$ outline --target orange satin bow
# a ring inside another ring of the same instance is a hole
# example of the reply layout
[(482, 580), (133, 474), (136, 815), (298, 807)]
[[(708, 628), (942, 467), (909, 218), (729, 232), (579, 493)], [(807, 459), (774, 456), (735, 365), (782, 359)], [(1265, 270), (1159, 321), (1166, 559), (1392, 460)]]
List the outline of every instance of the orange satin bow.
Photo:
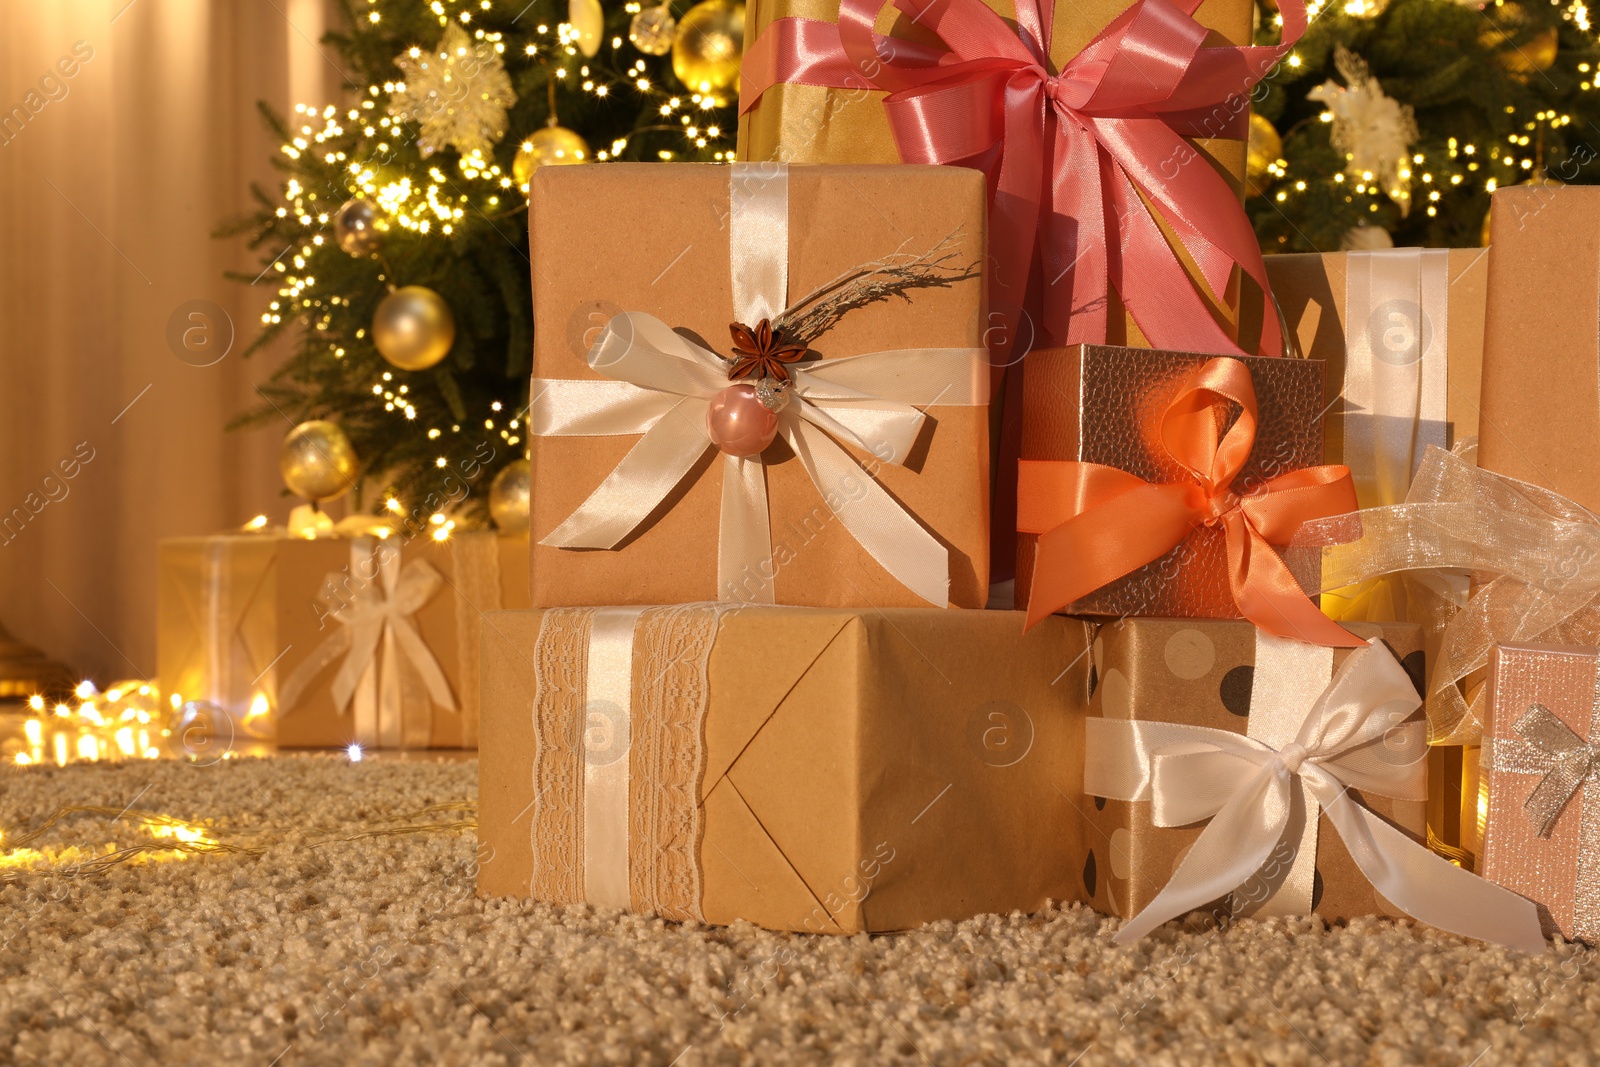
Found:
[[(1364, 643), (1322, 614), (1304, 593), (1273, 545), (1287, 545), (1302, 523), (1354, 510), (1358, 504), (1347, 466), (1327, 465), (1294, 470), (1249, 487), (1234, 487), (1254, 445), (1257, 418), (1256, 395), (1247, 367), (1236, 358), (1214, 357), (1191, 375), (1163, 414), (1160, 437), (1169, 455), (1190, 473), (1191, 480), (1156, 484), (1114, 467), (1077, 461), (1020, 461), (1018, 530), (1040, 535), (1028, 606), (1029, 626), (1095, 590), (1171, 552), (1199, 526), (1221, 526), (1225, 534), (1231, 591), (1242, 615), (1270, 634), (1329, 646), (1353, 648)], [(1218, 438), (1218, 400), (1234, 401), (1242, 409), (1233, 426)]]

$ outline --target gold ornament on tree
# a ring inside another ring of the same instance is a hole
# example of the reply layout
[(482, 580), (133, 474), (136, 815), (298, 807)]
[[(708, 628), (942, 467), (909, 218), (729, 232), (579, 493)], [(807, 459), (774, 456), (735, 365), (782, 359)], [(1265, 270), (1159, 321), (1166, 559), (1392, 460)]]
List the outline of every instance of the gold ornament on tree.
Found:
[(1271, 183), (1274, 176), (1270, 170), (1282, 156), (1283, 148), (1282, 141), (1273, 123), (1260, 114), (1252, 113), (1249, 120), (1247, 150), (1246, 177), (1247, 194), (1251, 196), (1261, 195)]
[(744, 36), (745, 5), (724, 0), (704, 0), (690, 9), (679, 22), (672, 49), (672, 62), (675, 75), (690, 91), (717, 97), (738, 84)]
[(294, 493), (315, 503), (336, 500), (351, 488), (358, 470), (356, 455), (347, 436), (338, 424), (325, 420), (314, 420), (298, 424), (286, 435), (280, 453), (280, 472), (287, 487)]
[(1479, 36), (1480, 44), (1495, 52), (1496, 62), (1507, 71), (1527, 81), (1533, 73), (1549, 69), (1556, 61), (1559, 44), (1557, 29), (1551, 25), (1518, 44), (1513, 42), (1528, 21), (1527, 12), (1516, 2), (1504, 2), (1487, 4), (1483, 12), (1494, 21), (1494, 26), (1484, 28)]
[(394, 61), (404, 74), (404, 83), (390, 95), (389, 115), (419, 125), (418, 152), (425, 157), (448, 145), (462, 154), (485, 153), (504, 136), (507, 126), (507, 109), (517, 100), (502, 60), (492, 44), (473, 40), (461, 25), (452, 21), (432, 52), (413, 47)]
[(664, 55), (672, 50), (678, 24), (672, 15), (669, 1), (656, 6), (645, 8), (634, 15), (630, 23), (628, 37), (634, 47), (643, 53), (657, 56)]
[(413, 285), (396, 289), (385, 297), (375, 313), (372, 325), (373, 342), (384, 359), (399, 369), (410, 371), (426, 370), (439, 363), (449, 353), (455, 338), (456, 326), (453, 312), (443, 298), (429, 288)]
[(558, 125), (550, 125), (535, 132), (520, 147), (513, 161), (513, 175), (519, 185), (526, 186), (539, 166), (576, 164), (589, 162), (591, 157), (588, 144), (577, 132)]
[(587, 58), (593, 58), (599, 51), (604, 35), (604, 14), (599, 0), (569, 0), (567, 20), (575, 35), (575, 42), (580, 52)]
[(363, 199), (351, 199), (341, 205), (334, 217), (334, 229), (336, 242), (343, 251), (358, 258), (368, 256), (377, 251), (381, 243), (381, 237), (376, 225), (378, 214), (373, 202)]
[(498, 473), (491, 484), (489, 495), (489, 507), (491, 516), (498, 530), (507, 534), (525, 534), (529, 527), (531, 488), (531, 468), (528, 459), (520, 459), (512, 462)]

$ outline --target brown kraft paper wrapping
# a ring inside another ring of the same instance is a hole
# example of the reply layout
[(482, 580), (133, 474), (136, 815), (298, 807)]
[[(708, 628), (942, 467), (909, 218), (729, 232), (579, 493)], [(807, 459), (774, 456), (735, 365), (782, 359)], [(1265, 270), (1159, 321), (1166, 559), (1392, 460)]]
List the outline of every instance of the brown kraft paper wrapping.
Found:
[[(1094, 684), (1088, 715), (1110, 718), (1170, 722), (1241, 733), (1247, 732), (1256, 639), (1254, 627), (1243, 621), (1139, 618), (1100, 626), (1093, 642)], [(1204, 827), (1156, 827), (1151, 820), (1150, 803), (1088, 797), (1080, 806), (1088, 855), (1081, 873), (1081, 897), (1098, 911), (1125, 918), (1135, 916), (1156, 896)], [(1369, 884), (1326, 817), (1319, 816), (1312, 910), (1328, 921), (1373, 914), (1398, 915)], [(1421, 689), (1424, 664), (1419, 630), (1412, 625), (1355, 623), (1350, 627), (1361, 636), (1381, 636)], [(1425, 833), (1424, 804), (1357, 794), (1360, 802), (1422, 843)], [(1333, 653), (1335, 668), (1351, 650), (1336, 649)]]
[[(900, 930), (937, 920), (1024, 909), (1075, 896), (1083, 857), (1075, 813), (1082, 787), (1082, 709), (1088, 685), (1087, 626), (1058, 616), (1023, 636), (1020, 614), (912, 609), (873, 612), (773, 607), (732, 609), (698, 605), (643, 610), (634, 642), (627, 906), (722, 925), (741, 918), (772, 929), (840, 933)], [(480, 754), (479, 834), (488, 858), (480, 867), (479, 893), (578, 902), (587, 899), (581, 838), (552, 832), (582, 815), (585, 767), (602, 765), (610, 717), (585, 666), (585, 641), (556, 641), (543, 626), (566, 627), (576, 612), (499, 612), (485, 626), (483, 730), (493, 741)], [(699, 753), (698, 776), (646, 742), (641, 710), (662, 687), (679, 694), (655, 710), (670, 717), (703, 700), (703, 723), (675, 730), (675, 753)], [(696, 804), (692, 833), (664, 832), (646, 816), (685, 800), (668, 779), (676, 775)], [(571, 711), (570, 728), (549, 723), (550, 704), (534, 704), (536, 671)], [(581, 728), (591, 758), (563, 749)], [(683, 663), (704, 653), (704, 687)], [(598, 611), (582, 622), (590, 639), (605, 623)], [(537, 753), (536, 721), (553, 729)]]
[[(531, 207), (536, 379), (597, 379), (584, 357), (608, 321), (621, 312), (647, 313), (726, 356), (731, 308), (728, 167), (709, 165), (616, 164), (597, 168), (542, 168), (534, 177)], [(921, 254), (951, 236), (959, 265), (975, 267), (968, 278), (849, 311), (812, 346), (822, 359), (904, 348), (983, 347), (984, 178), (975, 171), (938, 167), (792, 167), (789, 180), (789, 292), (794, 300), (848, 271), (897, 252)], [(538, 545), (589, 496), (638, 440), (638, 436), (532, 437), (533, 603), (537, 606), (676, 603), (716, 598), (719, 523), (723, 478), (719, 455), (708, 454), (638, 531), (614, 550), (566, 549)], [(929, 407), (927, 424), (903, 467), (850, 450), (897, 502), (949, 550), (950, 602), (958, 607), (983, 607), (988, 587), (988, 410), (983, 405)], [(881, 568), (833, 515), (804, 469), (781, 439), (764, 453), (777, 602), (822, 606), (920, 606), (925, 603)]]
[(1479, 463), (1486, 469), (1556, 491), (1592, 511), (1600, 511), (1600, 335), (1600, 188), (1536, 186), (1499, 189), (1494, 195), (1484, 347)]
[[(353, 714), (336, 709), (330, 687), (338, 662), (319, 673), (292, 708), (280, 708), (280, 691), (287, 680), (339, 626), (319, 597), (330, 575), (349, 575), (353, 540), (346, 538), (305, 539), (259, 534), (168, 539), (159, 547), (158, 658), (161, 692), (215, 704), (243, 723), (258, 695), (264, 698), (275, 722), (249, 722), (252, 734), (262, 727), (281, 747), (344, 747), (357, 739)], [(433, 705), (426, 730), (431, 748), (473, 748), (478, 741), (478, 630), (484, 612), (527, 603), (529, 553), (526, 539), (467, 533), (441, 543), (418, 537), (401, 547), (401, 566), (421, 559), (437, 570), (443, 579), (433, 596), (411, 618), (439, 665), (457, 702), (457, 712)]]
[[(1212, 356), (1090, 344), (1032, 352), (1024, 389), (1022, 459), (1088, 462), (1118, 467), (1153, 483), (1188, 477), (1166, 453), (1157, 435), (1161, 416), (1188, 376)], [(1227, 576), (1225, 543), (1220, 528), (1200, 528), (1171, 552), (1065, 608), (1072, 614), (1239, 618)], [(1258, 429), (1250, 457), (1234, 484), (1240, 490), (1289, 471), (1322, 463), (1323, 368), (1316, 360), (1235, 356), (1249, 368), (1258, 403)], [(1016, 597), (1019, 609), (1027, 605), (1038, 539), (1037, 534), (1018, 534)], [(1319, 587), (1321, 549), (1288, 549), (1284, 558), (1304, 589)]]
[[(1330, 398), (1343, 397), (1347, 343), (1352, 327), (1368, 332), (1374, 352), (1382, 350), (1384, 331), (1397, 327), (1408, 337), (1416, 335), (1415, 307), (1399, 309), (1402, 320), (1383, 313), (1373, 316), (1372, 321), (1352, 324), (1346, 300), (1348, 252), (1267, 256), (1265, 262), (1273, 293), (1286, 321), (1287, 330), (1301, 356), (1323, 361), (1326, 371), (1325, 395)], [(1488, 249), (1437, 250), (1447, 257), (1447, 319), (1443, 324), (1427, 323), (1426, 333), (1447, 332), (1447, 420), (1440, 443), (1445, 447), (1478, 435), (1479, 408), (1489, 256)], [(1344, 450), (1345, 418), (1358, 418), (1363, 414), (1340, 405), (1331, 409), (1325, 423), (1325, 456), (1328, 463), (1348, 463)], [(1259, 317), (1259, 309), (1250, 310), (1247, 317)]]

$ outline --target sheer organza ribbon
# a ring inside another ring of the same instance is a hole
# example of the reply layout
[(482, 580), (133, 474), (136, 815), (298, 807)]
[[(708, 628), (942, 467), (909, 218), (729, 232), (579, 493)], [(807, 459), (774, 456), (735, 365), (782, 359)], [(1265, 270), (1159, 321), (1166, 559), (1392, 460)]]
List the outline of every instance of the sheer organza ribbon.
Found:
[[(1303, 522), (1355, 509), (1355, 498), (1347, 467), (1330, 465), (1293, 470), (1252, 486), (1236, 484), (1255, 442), (1257, 403), (1248, 369), (1238, 360), (1222, 356), (1206, 362), (1187, 379), (1162, 415), (1159, 435), (1167, 452), (1189, 475), (1181, 481), (1155, 484), (1113, 466), (1077, 461), (1021, 461), (1019, 476), (1018, 531), (1040, 535), (1028, 605), (1028, 625), (1175, 549), (1199, 526), (1220, 526), (1224, 532), (1231, 591), (1242, 615), (1272, 635), (1339, 647), (1354, 647), (1360, 640), (1322, 614), (1305, 595), (1274, 546), (1288, 545)], [(1219, 437), (1221, 401), (1238, 405), (1238, 418)]]
[[(335, 707), (341, 712), (353, 704), (356, 741), (390, 747), (427, 746), (432, 703), (456, 712), (456, 700), (436, 657), (417, 629), (412, 616), (432, 598), (444, 582), (440, 573), (423, 559), (402, 566), (400, 546), (364, 537), (352, 540), (349, 572), (329, 574), (319, 597), (340, 626), (324, 639), (287, 679), (280, 693), (279, 715), (291, 711), (316, 677), (337, 659), (344, 658), (330, 686)], [(408, 730), (407, 709), (417, 709), (416, 721)], [(419, 682), (425, 693), (408, 693)]]
[(1473, 573), (1477, 583), (1465, 607), (1448, 622), (1431, 673), (1427, 704), (1431, 744), (1475, 744), (1483, 737), (1485, 691), (1475, 677), (1487, 667), (1492, 645), (1538, 641), (1600, 645), (1600, 612), (1589, 610), (1600, 589), (1600, 518), (1560, 494), (1482, 470), (1462, 455), (1430, 447), (1414, 477), (1405, 502), (1304, 524), (1293, 540), (1296, 545), (1341, 547), (1324, 555), (1323, 590), (1337, 590), (1378, 576), (1406, 571), (1450, 569)]
[(1296, 820), (1295, 803), (1303, 783), (1363, 873), (1385, 899), (1413, 918), (1447, 931), (1532, 952), (1546, 947), (1535, 904), (1437, 857), (1355, 801), (1351, 789), (1413, 801), (1426, 799), (1425, 743), (1420, 725), (1401, 725), (1421, 704), (1409, 675), (1380, 642), (1353, 650), (1306, 716), (1294, 740), (1278, 748), (1237, 733), (1182, 724), (1091, 718), (1086, 722), (1086, 791), (1096, 796), (1151, 803), (1154, 825), (1173, 828), (1210, 820), (1156, 898), (1115, 935), (1119, 945), (1134, 941), (1168, 920), (1207, 905), (1245, 886), (1263, 870)]
[[(1015, 29), (979, 0), (893, 0), (897, 8), (944, 44), (938, 47), (875, 34), (872, 28), (885, 0), (841, 0), (838, 24), (800, 18), (776, 19), (754, 43), (742, 63), (741, 112), (749, 112), (764, 92), (780, 82), (884, 91), (888, 121), (904, 162), (972, 166), (988, 174), (990, 195), (991, 303), (1010, 325), (998, 356), (1011, 345), (1034, 269), (1043, 293), (1042, 326), (1044, 343), (1105, 342), (1109, 285), (1117, 291), (1142, 331), (1157, 348), (1235, 353), (1240, 347), (1219, 324), (1163, 230), (1163, 226), (1213, 294), (1225, 293), (1235, 266), (1270, 292), (1258, 243), (1234, 190), (1184, 137), (1245, 137), (1250, 89), (1293, 47), (1307, 24), (1304, 0), (1282, 0), (1283, 39), (1278, 46), (1202, 47), (1208, 31), (1191, 17), (1200, 0), (1137, 0), (1057, 74), (1048, 63), (1055, 0), (1017, 0)], [(1274, 356), (1282, 352), (1278, 323), (1269, 315), (1257, 351)]]
[[(925, 348), (881, 351), (793, 365), (789, 401), (778, 414), (778, 435), (789, 445), (829, 508), (862, 547), (898, 581), (934, 606), (948, 606), (948, 551), (837, 442), (859, 449), (881, 463), (903, 464), (925, 425), (924, 406), (984, 406), (990, 397), (986, 350), (979, 348)], [(607, 380), (534, 380), (530, 432), (543, 436), (643, 435), (588, 499), (539, 543), (556, 547), (611, 549), (639, 528), (714, 447), (705, 428), (709, 401), (729, 386), (727, 361), (647, 314), (623, 313), (612, 318), (587, 355), (587, 363)], [(735, 164), (730, 170), (730, 269), (736, 321), (752, 322), (777, 316), (787, 304), (788, 226), (787, 170), (781, 165)], [(775, 603), (775, 576), (764, 460), (723, 455), (717, 599)]]

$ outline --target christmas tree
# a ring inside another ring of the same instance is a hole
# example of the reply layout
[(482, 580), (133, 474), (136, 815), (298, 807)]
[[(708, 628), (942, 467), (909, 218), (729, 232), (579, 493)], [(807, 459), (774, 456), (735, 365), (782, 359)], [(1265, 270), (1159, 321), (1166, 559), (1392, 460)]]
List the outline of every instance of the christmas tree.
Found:
[[(536, 167), (610, 160), (731, 160), (744, 5), (714, 0), (694, 6), (603, 5), (597, 0), (345, 0), (346, 26), (323, 41), (351, 80), (348, 101), (300, 103), (287, 118), (262, 105), (264, 118), (282, 139), (282, 188), (253, 190), (261, 209), (221, 231), (247, 234), (279, 288), (250, 352), (288, 331), (295, 334), (294, 354), (261, 391), (265, 402), (240, 423), (327, 419), (341, 427), (353, 450), (362, 505), (426, 519), (443, 511), (483, 519), (490, 477), (523, 456), (532, 333), (526, 187)], [(341, 457), (313, 435), (307, 455), (324, 465)], [(311, 472), (338, 486), (340, 471)]]
[[(1573, 183), (1595, 180), (1600, 99), (1595, 68), (1600, 52), (1583, 0), (1459, 2), (1450, 0), (1313, 0), (1310, 27), (1293, 53), (1262, 83), (1253, 102), (1250, 163), (1252, 221), (1266, 252), (1330, 251), (1343, 247), (1474, 246), (1481, 242), (1490, 195), (1497, 186), (1550, 181)], [(1276, 42), (1279, 22), (1272, 10), (1263, 10), (1258, 43)]]

